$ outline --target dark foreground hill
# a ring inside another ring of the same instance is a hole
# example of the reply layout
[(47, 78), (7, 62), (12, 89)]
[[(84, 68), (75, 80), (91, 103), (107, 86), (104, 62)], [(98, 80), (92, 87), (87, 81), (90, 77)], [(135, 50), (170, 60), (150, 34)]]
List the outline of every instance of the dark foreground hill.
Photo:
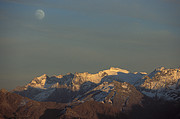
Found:
[(43, 115), (44, 111), (48, 109), (59, 109), (63, 108), (64, 104), (57, 103), (53, 102), (40, 102), (34, 101), (28, 98), (20, 96), (20, 95), (13, 93), (11, 93), (4, 89), (1, 89), (0, 92), (0, 119), (39, 119), (40, 116)]
[[(142, 106), (138, 105), (133, 105), (131, 110), (124, 112), (120, 111), (118, 108), (113, 106), (109, 104), (105, 104), (95, 101), (88, 101), (84, 103), (74, 106), (65, 107), (57, 117), (56, 119), (180, 119), (180, 105), (179, 103), (169, 102), (150, 100), (150, 103), (144, 102)], [(45, 111), (44, 115), (41, 116), (40, 119), (48, 119), (47, 116), (50, 117), (55, 114), (59, 110), (54, 110), (50, 109)]]
[(77, 119), (130, 119), (179, 119), (180, 117), (180, 103), (176, 102), (172, 102), (161, 100), (157, 100), (146, 97), (145, 96), (143, 101), (141, 105), (137, 104), (132, 105), (130, 110), (124, 111), (121, 110), (116, 106), (111, 105), (111, 104), (94, 101), (90, 101), (75, 103), (64, 104), (52, 102), (40, 102), (34, 101), (25, 97), (23, 97), (17, 94), (11, 93), (5, 90), (0, 90), (0, 119)]

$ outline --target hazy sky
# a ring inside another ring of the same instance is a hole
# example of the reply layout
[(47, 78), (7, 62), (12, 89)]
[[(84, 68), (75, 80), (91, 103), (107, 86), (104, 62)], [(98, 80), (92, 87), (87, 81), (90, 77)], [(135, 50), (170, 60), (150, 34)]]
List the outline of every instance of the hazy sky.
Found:
[[(37, 76), (39, 76), (45, 73), (50, 76), (55, 75), (64, 74), (68, 72), (86, 72), (95, 73), (100, 70), (107, 69), (112, 66), (114, 67), (118, 67), (132, 71), (143, 71), (150, 72), (159, 66), (163, 66), (169, 68), (177, 68), (180, 64), (180, 4), (179, 0), (30, 0), (0, 0), (0, 84), (0, 88), (12, 89), (19, 85), (24, 85)], [(34, 12), (38, 9), (42, 9), (45, 13), (45, 17), (42, 19), (37, 19)]]

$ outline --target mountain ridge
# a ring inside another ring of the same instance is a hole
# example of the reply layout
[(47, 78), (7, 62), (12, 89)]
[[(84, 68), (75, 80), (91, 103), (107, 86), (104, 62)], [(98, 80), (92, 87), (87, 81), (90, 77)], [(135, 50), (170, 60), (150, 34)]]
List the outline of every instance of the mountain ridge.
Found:
[[(132, 73), (127, 70), (118, 68), (111, 67), (110, 69), (104, 70), (94, 74), (91, 74), (87, 72), (79, 73), (68, 73), (65, 75), (49, 76), (45, 74), (41, 76), (35, 78), (26, 85), (21, 87), (18, 87), (10, 92), (4, 89), (0, 90), (1, 107), (0, 108), (0, 117), (9, 115), (9, 113), (11, 117), (17, 117), (13, 110), (17, 111), (19, 116), (24, 114), (20, 114), (28, 107), (31, 106), (29, 102), (31, 102), (35, 105), (31, 108), (37, 110), (42, 106), (44, 108), (38, 113), (34, 112), (33, 110), (29, 110), (28, 113), (33, 113), (32, 115), (40, 118), (41, 119), (46, 119), (51, 117), (60, 119), (67, 118), (85, 118), (90, 119), (91, 117), (96, 119), (108, 117), (117, 119), (118, 118), (123, 118), (125, 119), (138, 117), (139, 118), (167, 118), (174, 117), (174, 119), (178, 118), (180, 114), (179, 110), (180, 98), (180, 68), (172, 69), (167, 69), (163, 67), (157, 68), (155, 70), (148, 74), (144, 72), (134, 72)], [(24, 105), (23, 106), (18, 113), (17, 105)], [(170, 114), (163, 114), (163, 110), (170, 112)], [(156, 112), (150, 113), (154, 110), (158, 110)], [(154, 105), (157, 109), (152, 109)], [(10, 110), (7, 114), (5, 110)], [(55, 107), (56, 104), (61, 107)], [(10, 105), (14, 105), (13, 109)], [(24, 115), (27, 116), (27, 113)], [(142, 114), (144, 113), (148, 115)], [(130, 116), (132, 115), (136, 117)], [(163, 116), (165, 115), (169, 117)]]
[[(52, 76), (50, 77), (45, 74), (41, 76), (34, 78), (31, 82), (26, 85), (22, 87), (17, 88), (12, 91), (13, 92), (37, 101), (49, 101), (66, 102), (70, 102), (74, 100), (76, 98), (92, 90), (105, 82), (110, 83), (114, 81), (121, 82), (126, 82), (130, 84), (135, 86), (140, 92), (147, 96), (154, 97), (159, 96), (157, 97), (162, 98), (164, 94), (165, 95), (170, 95), (167, 93), (173, 92), (175, 96), (176, 94), (177, 99), (175, 100), (179, 100), (179, 88), (177, 89), (179, 86), (180, 73), (180, 69), (167, 69), (163, 67), (156, 68), (155, 70), (148, 74), (144, 72), (137, 72), (131, 73), (130, 71), (123, 69), (111, 67), (112, 68), (105, 70), (97, 72), (99, 73), (92, 74), (87, 72), (79, 73), (68, 73), (65, 75)], [(59, 101), (58, 99), (53, 99), (53, 95), (59, 97)], [(164, 90), (167, 86), (171, 88), (171, 90)], [(166, 99), (170, 99), (172, 97), (170, 96), (165, 96)], [(155, 88), (155, 87), (159, 86), (159, 89)], [(167, 94), (163, 93), (166, 92)], [(168, 85), (166, 84), (169, 83)]]
[[(111, 67), (111, 68), (107, 70), (100, 71), (97, 73), (93, 74), (87, 73), (89, 72), (77, 73), (77, 72), (73, 74), (69, 73), (65, 75), (61, 75), (55, 76), (50, 77), (45, 74), (41, 76), (35, 78), (29, 83), (23, 87), (20, 87), (13, 90), (16, 93), (30, 98), (34, 100), (41, 101), (47, 101), (51, 95), (58, 95), (63, 99), (64, 98), (68, 95), (70, 95), (67, 97), (76, 97), (79, 95), (81, 95), (86, 92), (105, 82), (113, 82), (114, 80), (120, 82), (127, 82), (131, 84), (135, 83), (138, 80), (147, 74), (143, 72), (142, 73), (138, 73), (136, 72), (132, 73), (127, 70), (118, 68)], [(60, 96), (62, 94), (64, 94), (64, 97)], [(65, 101), (63, 100), (58, 100), (63, 102)], [(51, 100), (52, 99), (48, 100), (51, 101)]]

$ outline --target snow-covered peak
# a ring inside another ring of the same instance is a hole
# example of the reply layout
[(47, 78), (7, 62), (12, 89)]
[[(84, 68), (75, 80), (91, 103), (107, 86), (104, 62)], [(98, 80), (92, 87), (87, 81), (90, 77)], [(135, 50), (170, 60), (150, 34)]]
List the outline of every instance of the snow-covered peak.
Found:
[(180, 69), (176, 68), (178, 69), (170, 69), (163, 67), (158, 67), (160, 68), (156, 68), (153, 72), (151, 72), (148, 76), (151, 78), (155, 77), (156, 74), (171, 74), (171, 75), (175, 73), (180, 71)]
[(180, 73), (180, 69), (167, 69), (163, 67), (159, 68), (158, 68), (148, 75), (149, 76), (143, 77), (146, 79), (143, 84), (142, 84), (139, 86), (145, 89), (144, 92), (146, 94), (153, 96), (157, 95), (157, 96), (161, 97), (163, 96), (167, 98), (165, 99), (172, 99), (170, 95), (168, 94), (171, 94), (173, 92), (178, 92), (180, 90), (179, 87)]
[(109, 75), (118, 75), (118, 72), (125, 73), (125, 74), (129, 73), (129, 71), (124, 69), (117, 68), (111, 67), (111, 68), (107, 70), (103, 70), (103, 72), (105, 72)]
[(44, 74), (36, 78), (39, 80), (43, 80), (49, 78), (47, 75), (48, 74)]
[(27, 83), (26, 87), (30, 86), (31, 87), (40, 88), (44, 88), (46, 82), (49, 78), (46, 74), (42, 74), (44, 75), (34, 78), (28, 85)]
[(151, 89), (155, 89), (164, 88), (164, 87), (173, 85), (177, 83), (177, 82), (180, 78), (180, 70), (178, 69), (167, 69), (163, 67), (162, 67), (160, 68), (159, 68), (155, 70), (151, 73), (148, 76), (150, 77), (146, 77), (146, 80), (143, 85), (144, 86), (147, 88)]
[(161, 72), (161, 71), (165, 70), (165, 67), (159, 67), (157, 68), (147, 76), (151, 77), (150, 78), (154, 77), (157, 72)]
[(63, 75), (61, 75), (55, 76), (57, 75), (53, 76), (54, 77), (59, 78), (63, 78)]
[(157, 71), (161, 71), (165, 69), (165, 67), (159, 67), (155, 69)]
[(105, 81), (111, 82), (114, 80), (122, 81), (122, 82), (126, 81), (132, 84), (133, 84), (139, 79), (147, 73), (142, 72), (144, 73), (139, 72), (141, 73), (135, 72), (136, 73), (131, 73), (127, 70), (118, 68), (111, 67), (111, 68), (106, 70), (100, 71), (97, 73), (93, 74), (86, 72), (81, 73), (77, 73), (77, 72), (73, 74), (72, 73), (68, 73), (65, 75), (61, 75), (49, 77), (45, 74), (44, 74), (41, 76), (34, 78), (30, 83), (25, 86), (28, 87), (29, 87), (45, 89), (55, 87), (59, 87), (54, 85), (56, 84), (63, 85), (67, 85), (70, 89), (75, 90), (79, 90), (82, 84), (83, 84), (87, 82), (91, 82), (97, 84), (101, 83)]

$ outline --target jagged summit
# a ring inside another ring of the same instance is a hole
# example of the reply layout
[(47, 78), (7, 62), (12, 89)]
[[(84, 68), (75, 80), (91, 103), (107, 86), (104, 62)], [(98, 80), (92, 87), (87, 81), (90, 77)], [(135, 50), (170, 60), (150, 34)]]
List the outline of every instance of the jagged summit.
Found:
[(47, 74), (44, 74), (40, 77), (38, 78), (49, 78)]
[(147, 76), (151, 77), (150, 78), (154, 77), (154, 75), (158, 72), (160, 72), (166, 68), (164, 67), (159, 67), (157, 68)]
[[(105, 72), (109, 75), (111, 75), (112, 73), (112, 75), (118, 72), (126, 73), (130, 73), (130, 71), (124, 69), (112, 67), (108, 68), (110, 69), (100, 71), (96, 74), (102, 74), (100, 73)], [(61, 78), (66, 75), (71, 75), (71, 76), (74, 75), (85, 75), (89, 74), (93, 75), (93, 74), (86, 72), (81, 73), (75, 72), (74, 74), (69, 72), (70, 73), (66, 73), (65, 75), (59, 75), (57, 76), (55, 75), (51, 77)], [(39, 79), (51, 78), (46, 74), (44, 74), (38, 77), (35, 77)], [(144, 72), (139, 72), (142, 73), (146, 73)]]
[[(180, 81), (180, 69), (169, 69), (162, 67), (155, 69), (154, 71), (147, 76), (144, 77), (145, 81), (139, 86), (144, 89), (146, 90), (143, 90), (143, 93), (148, 95), (152, 97), (158, 96), (159, 97), (163, 97), (170, 100), (180, 100), (179, 96), (177, 95), (180, 95), (180, 87), (179, 89)], [(171, 95), (172, 94), (174, 95)]]
[(155, 69), (157, 71), (161, 71), (165, 69), (166, 68), (162, 66)]
[(142, 75), (146, 75), (146, 73), (144, 72), (137, 72), (131, 73), (127, 70), (118, 68), (110, 67), (112, 68), (105, 70), (97, 72), (99, 73), (92, 74), (87, 72), (79, 73), (77, 72), (73, 74), (74, 73), (67, 73), (66, 75), (62, 75), (54, 76), (50, 77), (45, 74), (44, 74), (41, 76), (34, 78), (30, 83), (25, 86), (27, 87), (31, 86), (29, 87), (42, 88), (48, 88), (57, 83), (59, 83), (61, 85), (67, 84), (68, 85), (72, 84), (73, 85), (77, 87), (73, 89), (78, 89), (78, 86), (76, 85), (82, 84), (89, 81), (97, 84), (101, 82), (101, 81), (106, 79), (107, 81), (110, 78), (117, 78), (114, 80), (119, 80), (120, 77), (122, 81), (123, 80), (126, 80), (127, 78), (127, 82), (131, 83), (128, 80), (131, 79), (133, 80), (134, 77), (134, 81), (138, 78), (142, 77)]

